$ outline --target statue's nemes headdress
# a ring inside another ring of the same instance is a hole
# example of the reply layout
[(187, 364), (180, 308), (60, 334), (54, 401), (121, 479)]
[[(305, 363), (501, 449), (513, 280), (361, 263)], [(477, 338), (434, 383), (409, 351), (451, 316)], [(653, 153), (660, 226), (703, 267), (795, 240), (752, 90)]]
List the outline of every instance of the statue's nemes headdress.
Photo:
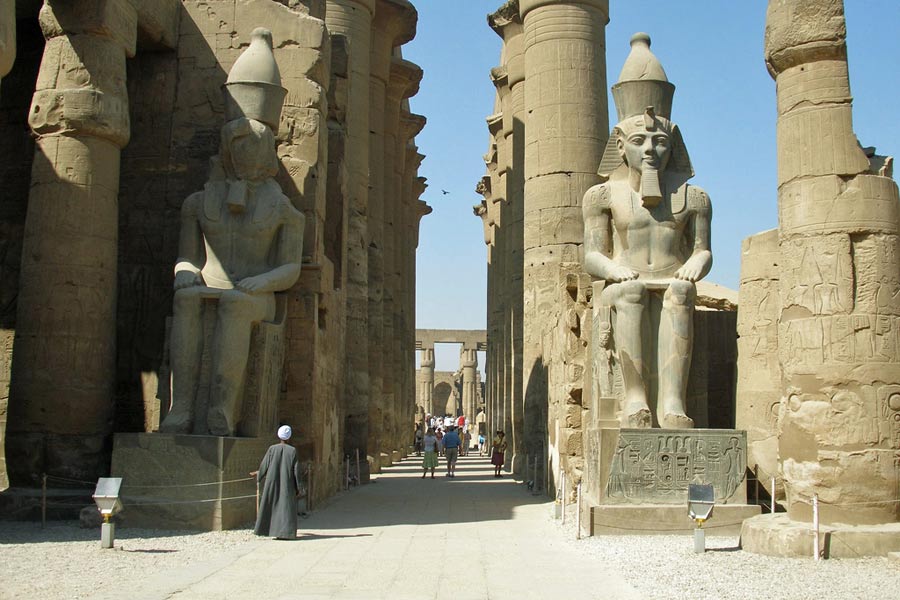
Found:
[(243, 52), (233, 66), (223, 87), (225, 102), (226, 121), (230, 121), (243, 117), (259, 121), (267, 125), (274, 133), (278, 132), (282, 108), (287, 90), (282, 87), (280, 72), (274, 57), (272, 35), (268, 29), (256, 28), (251, 34), (251, 42), (249, 48)]
[(665, 131), (670, 137), (672, 152), (667, 171), (683, 173), (687, 179), (693, 175), (693, 170), (678, 126), (670, 120), (675, 87), (668, 79), (660, 62), (650, 49), (651, 41), (647, 33), (635, 33), (630, 40), (631, 51), (625, 62), (617, 83), (611, 87), (619, 121), (609, 138), (598, 172), (603, 181), (609, 180), (617, 169), (623, 167), (624, 163), (616, 144), (619, 134), (626, 135), (637, 129)]

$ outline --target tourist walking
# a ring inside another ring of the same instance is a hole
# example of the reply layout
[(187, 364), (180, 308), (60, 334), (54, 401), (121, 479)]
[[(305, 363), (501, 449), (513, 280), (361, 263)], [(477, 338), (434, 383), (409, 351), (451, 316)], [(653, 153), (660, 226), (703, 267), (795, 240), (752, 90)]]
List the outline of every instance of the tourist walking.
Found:
[(507, 443), (505, 439), (505, 433), (498, 430), (492, 444), (491, 462), (495, 468), (495, 477), (502, 477), (500, 472), (505, 460), (505, 454), (507, 447)]
[(455, 427), (451, 426), (448, 431), (444, 436), (442, 441), (447, 464), (447, 476), (451, 478), (455, 478), (455, 469), (461, 444), (461, 440), (457, 432)]
[(431, 478), (435, 478), (435, 470), (438, 465), (438, 460), (437, 455), (439, 443), (433, 428), (429, 427), (423, 439), (423, 448), (424, 452), (423, 467), (423, 473), (422, 478), (425, 478), (429, 468), (431, 472)]
[(486, 452), (486, 437), (482, 434), (478, 434), (478, 446), (479, 456), (484, 456)]
[(467, 456), (471, 448), (471, 443), (472, 437), (470, 431), (465, 426), (463, 436), (463, 443), (461, 452), (462, 456)]
[(297, 500), (303, 493), (300, 481), (300, 469), (295, 448), (287, 443), (292, 434), (291, 426), (283, 425), (276, 431), (280, 442), (269, 447), (261, 462), (258, 471), (251, 472), (249, 476), (256, 476), (258, 485), (262, 481), (262, 487), (254, 533), (260, 536), (271, 536), (277, 539), (295, 539), (297, 527)]

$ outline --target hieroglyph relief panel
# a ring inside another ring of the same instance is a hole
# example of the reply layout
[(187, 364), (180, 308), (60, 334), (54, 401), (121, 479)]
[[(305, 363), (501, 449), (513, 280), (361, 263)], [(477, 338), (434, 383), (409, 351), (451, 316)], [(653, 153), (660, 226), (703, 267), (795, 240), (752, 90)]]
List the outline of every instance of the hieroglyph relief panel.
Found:
[(622, 429), (614, 456), (607, 488), (607, 502), (642, 503), (682, 503), (687, 501), (688, 483), (713, 484), (717, 503), (728, 501), (738, 489), (744, 478), (746, 466), (747, 448), (746, 432), (731, 430), (672, 430)]

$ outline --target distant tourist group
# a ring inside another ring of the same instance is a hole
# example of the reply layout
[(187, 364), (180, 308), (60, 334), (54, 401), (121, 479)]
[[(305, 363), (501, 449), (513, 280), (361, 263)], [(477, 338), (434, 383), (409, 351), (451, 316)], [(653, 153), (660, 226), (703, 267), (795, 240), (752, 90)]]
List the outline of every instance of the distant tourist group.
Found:
[[(471, 445), (473, 438), (468, 419), (463, 415), (456, 418), (447, 415), (443, 417), (426, 414), (424, 422), (416, 424), (415, 437), (415, 447), (417, 455), (424, 453), (422, 478), (425, 478), (430, 470), (431, 478), (435, 478), (435, 471), (439, 465), (439, 456), (445, 456), (447, 471), (446, 476), (454, 479), (458, 456), (467, 456), (470, 450), (477, 449), (480, 456), (484, 456), (488, 451), (484, 434), (478, 434), (476, 446)], [(491, 462), (495, 469), (494, 477), (501, 477), (500, 472), (504, 464), (507, 445), (504, 432), (497, 431), (490, 448)]]

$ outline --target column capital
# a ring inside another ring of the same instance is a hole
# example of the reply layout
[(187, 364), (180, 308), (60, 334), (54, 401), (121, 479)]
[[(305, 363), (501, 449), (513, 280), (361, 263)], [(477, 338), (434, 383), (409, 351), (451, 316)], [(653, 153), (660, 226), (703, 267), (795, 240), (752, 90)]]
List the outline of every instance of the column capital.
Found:
[(133, 57), (136, 52), (138, 25), (138, 12), (133, 2), (118, 0), (81, 0), (77, 3), (50, 0), (44, 3), (39, 13), (39, 22), (45, 38), (49, 39), (65, 35), (80, 34), (111, 39), (125, 50), (127, 56)]
[(503, 5), (493, 13), (489, 14), (487, 17), (488, 24), (500, 37), (505, 39), (511, 27), (521, 27), (522, 23), (520, 15), (520, 4), (519, 0), (510, 0)]
[(388, 97), (398, 102), (416, 95), (419, 90), (419, 86), (423, 76), (423, 71), (420, 66), (410, 61), (395, 56), (391, 58), (390, 72), (387, 91)]
[(392, 40), (392, 46), (400, 46), (414, 39), (416, 33), (418, 14), (414, 6), (407, 0), (376, 0), (373, 25), (374, 29), (385, 31)]
[(524, 21), (532, 10), (548, 6), (568, 6), (581, 5), (601, 11), (606, 17), (607, 23), (609, 19), (609, 0), (520, 0), (520, 13), (521, 17)]
[(409, 112), (403, 112), (401, 115), (401, 132), (406, 139), (411, 140), (415, 138), (424, 128), (428, 120), (424, 116)]

